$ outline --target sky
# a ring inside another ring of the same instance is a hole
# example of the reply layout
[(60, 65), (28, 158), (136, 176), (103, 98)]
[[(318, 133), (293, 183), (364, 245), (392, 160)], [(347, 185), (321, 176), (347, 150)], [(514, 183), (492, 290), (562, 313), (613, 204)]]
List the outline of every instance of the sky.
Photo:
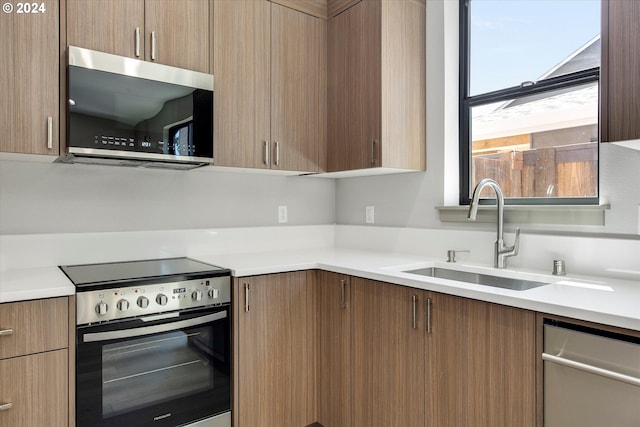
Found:
[(600, 0), (471, 0), (471, 95), (474, 95), (518, 85), (525, 81), (534, 81), (600, 33)]

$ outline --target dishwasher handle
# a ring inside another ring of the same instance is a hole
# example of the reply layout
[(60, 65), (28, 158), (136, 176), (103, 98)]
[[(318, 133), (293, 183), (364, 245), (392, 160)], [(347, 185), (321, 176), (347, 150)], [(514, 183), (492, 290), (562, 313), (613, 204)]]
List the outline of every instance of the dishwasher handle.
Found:
[(640, 378), (638, 378), (624, 374), (583, 363), (546, 353), (542, 353), (542, 359), (545, 361), (551, 362), (601, 376), (614, 380), (624, 382), (640, 388)]

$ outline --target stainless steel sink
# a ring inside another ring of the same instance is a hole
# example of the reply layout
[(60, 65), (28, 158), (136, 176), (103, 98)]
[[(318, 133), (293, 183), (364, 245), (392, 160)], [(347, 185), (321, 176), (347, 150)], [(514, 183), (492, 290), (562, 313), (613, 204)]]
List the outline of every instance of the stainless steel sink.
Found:
[(548, 283), (519, 279), (508, 278), (490, 275), (460, 271), (434, 267), (403, 271), (406, 273), (415, 274), (424, 276), (440, 278), (476, 284), (521, 291), (530, 289), (549, 284)]

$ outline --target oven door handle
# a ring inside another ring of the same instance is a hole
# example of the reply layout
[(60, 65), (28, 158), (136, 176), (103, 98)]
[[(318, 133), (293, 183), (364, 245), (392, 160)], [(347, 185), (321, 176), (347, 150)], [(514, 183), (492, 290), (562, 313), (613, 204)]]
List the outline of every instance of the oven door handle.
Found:
[(179, 329), (196, 326), (207, 323), (223, 319), (227, 317), (227, 310), (220, 312), (195, 318), (163, 324), (130, 329), (83, 334), (83, 342), (96, 342), (149, 335), (161, 332), (166, 332)]

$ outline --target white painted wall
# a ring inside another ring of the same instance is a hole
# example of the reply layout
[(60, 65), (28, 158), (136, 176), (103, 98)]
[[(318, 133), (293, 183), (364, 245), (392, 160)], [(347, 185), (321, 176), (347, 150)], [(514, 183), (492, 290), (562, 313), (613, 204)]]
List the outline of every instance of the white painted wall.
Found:
[(278, 225), (278, 205), (288, 206), (288, 225), (334, 224), (335, 184), (333, 180), (305, 177), (263, 175), (202, 170), (179, 171), (103, 166), (75, 165), (3, 160), (0, 164), (0, 234), (67, 233), (115, 231), (176, 230), (229, 227)]

